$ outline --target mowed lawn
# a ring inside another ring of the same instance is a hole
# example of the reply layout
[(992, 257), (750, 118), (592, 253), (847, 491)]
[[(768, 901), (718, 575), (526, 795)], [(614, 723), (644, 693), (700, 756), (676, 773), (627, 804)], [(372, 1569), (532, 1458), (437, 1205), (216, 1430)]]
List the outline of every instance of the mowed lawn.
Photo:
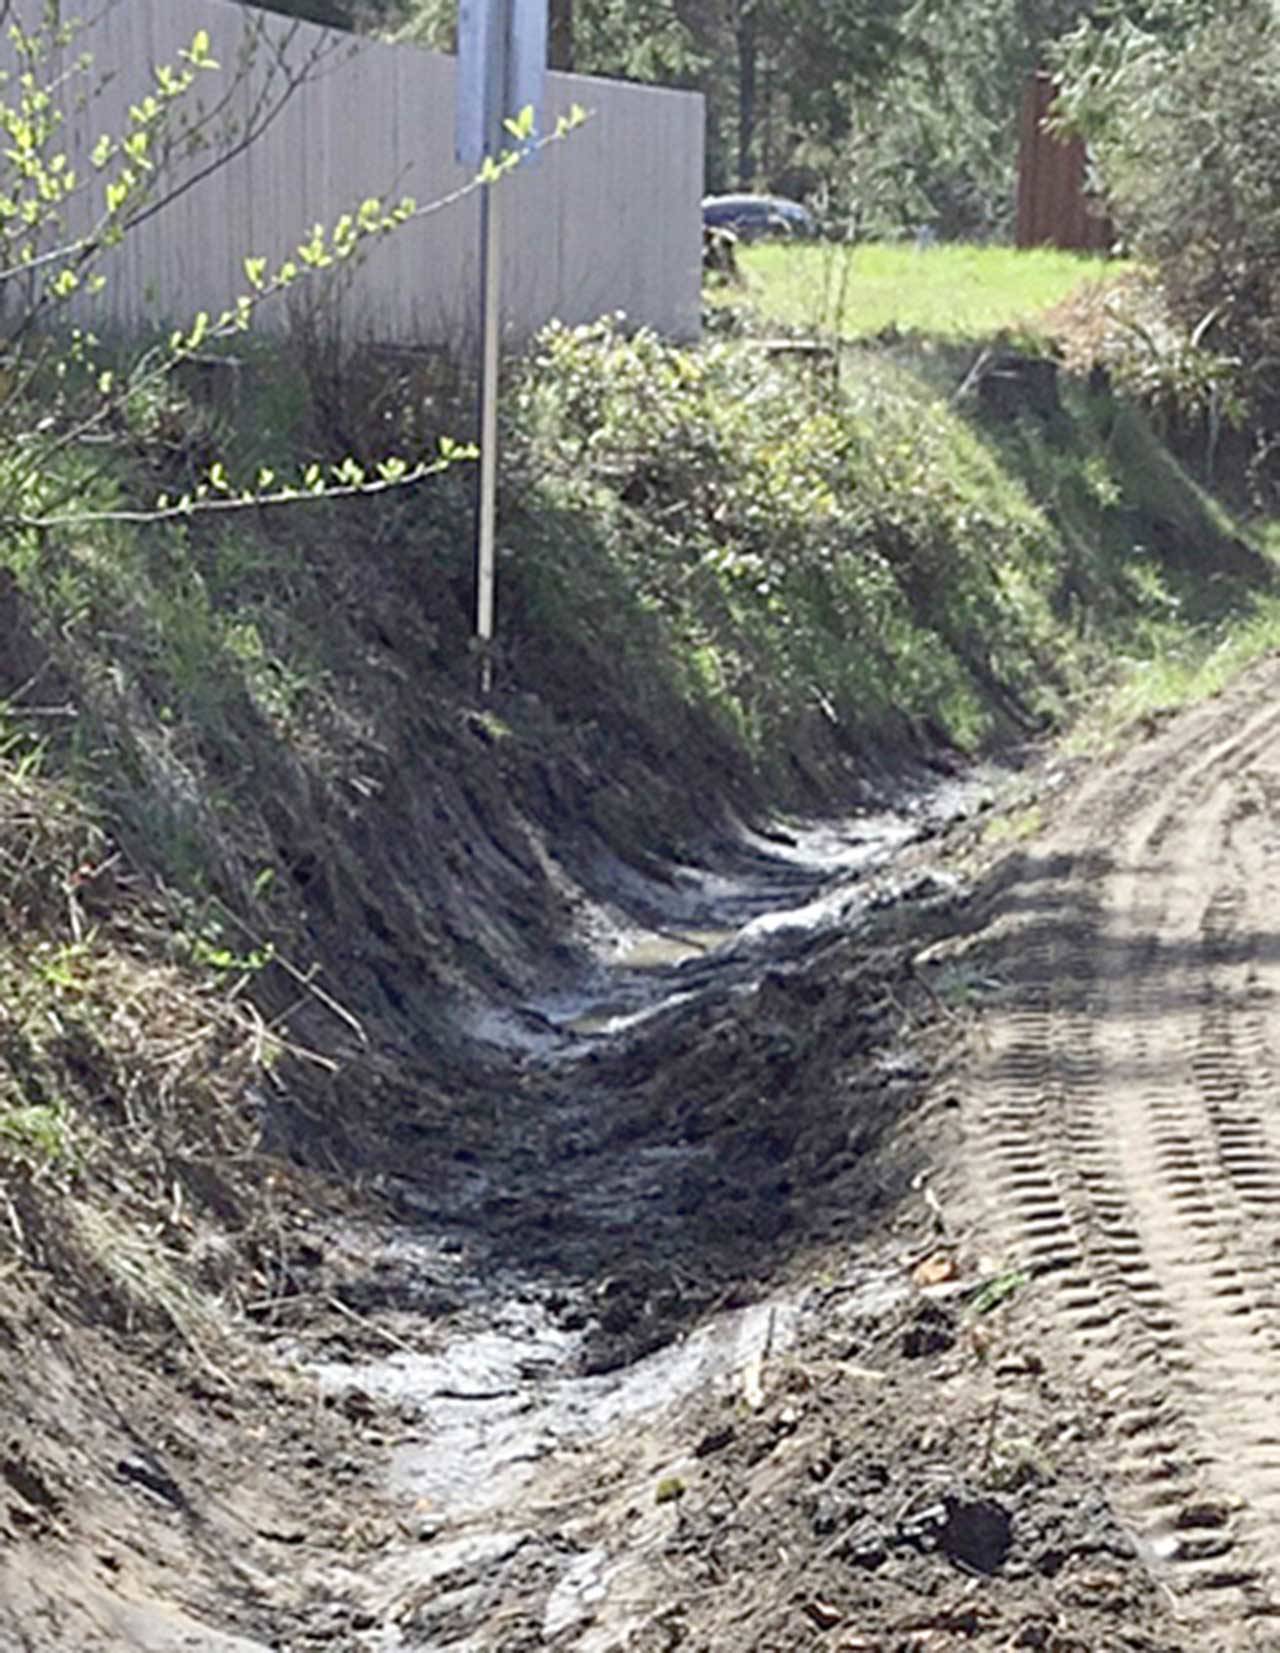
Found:
[(856, 245), (773, 243), (739, 247), (739, 263), (747, 288), (711, 288), (710, 302), (732, 303), (744, 297), (765, 321), (858, 339), (878, 334), (889, 327), (952, 339), (984, 337), (1001, 328), (1035, 327), (1036, 318), (1087, 282), (1115, 276), (1125, 267), (1113, 260), (1055, 251), (958, 244), (917, 248), (909, 243)]

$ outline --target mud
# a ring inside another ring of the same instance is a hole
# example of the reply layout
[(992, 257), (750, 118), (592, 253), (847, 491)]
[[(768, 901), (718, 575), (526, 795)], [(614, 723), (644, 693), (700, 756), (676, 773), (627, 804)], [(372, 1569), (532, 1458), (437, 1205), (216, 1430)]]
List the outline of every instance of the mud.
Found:
[[(1159, 1648), (1163, 1602), (1129, 1533), (1096, 1484), (1087, 1411), (1024, 1337), (1007, 1262), (952, 1231), (930, 1183), (930, 1134), (955, 1099), (921, 1110), (930, 1082), (955, 1058), (955, 1028), (912, 962), (921, 946), (962, 926), (975, 889), (942, 836), (990, 807), (987, 779), (918, 810), (745, 840), (737, 867), (676, 871), (666, 886), (629, 880), (616, 908), (596, 913), (597, 969), (578, 990), (532, 1004), (521, 1021), (481, 1016), (471, 1024), (511, 1089), (512, 1109), (490, 1115), (485, 1156), (402, 1164), (390, 1186), (405, 1222), (394, 1231), (334, 1235), (328, 1254), (344, 1300), (391, 1330), (400, 1347), (371, 1349), (342, 1329), (310, 1367), (342, 1409), (394, 1422), (388, 1485), (410, 1536), (369, 1571), (368, 1628), (352, 1645), (380, 1649), (662, 1648), (869, 1647), (986, 1646)], [(924, 1260), (939, 1278), (925, 1289), (911, 1272)]]
[(67, 1396), (67, 1441), (41, 1436), (36, 1405), (0, 1455), (6, 1648), (342, 1649), (344, 1653), (837, 1649), (844, 1653), (1037, 1648), (1059, 1653), (1219, 1653), (1280, 1647), (1280, 1334), (1276, 1290), (1280, 953), (1270, 916), (1280, 895), (1280, 662), (1266, 661), (1215, 702), (1146, 724), (1111, 758), (1046, 759), (1012, 779), (887, 816), (783, 827), (660, 879), (603, 868), (579, 910), (590, 962), (541, 999), (461, 1006), (470, 1052), (452, 1114), (424, 1122), (402, 1098), (346, 1214), (292, 1205), (281, 1225), (275, 1287), (250, 1309), (270, 1382), (241, 1370), (212, 1379), (166, 1350), (152, 1388), (129, 1393), (120, 1353), (103, 1335), (93, 1378), (59, 1368), (54, 1332), (6, 1319), (14, 1361)]
[(393, 1459), (393, 1487), (416, 1512), (418, 1548), (390, 1555), (372, 1590), (376, 1648), (895, 1648), (1212, 1649), (1276, 1647), (1275, 1288), (1274, 950), (1263, 915), (1273, 895), (1280, 728), (1271, 662), (1218, 702), (1155, 725), (1118, 760), (1043, 770), (1032, 786), (1045, 827), (994, 866), (980, 826), (898, 845), (879, 894), (867, 876), (792, 900), (788, 919), (750, 917), (731, 939), (714, 910), (693, 900), (638, 940), (619, 931), (604, 992), (540, 1004), (547, 1041), (520, 1056), (553, 1133), (537, 1138), (554, 1212), (511, 1211), (523, 1266), (492, 1235), (462, 1245), (489, 1284), (429, 1354), (326, 1367), (325, 1380), (419, 1412)]

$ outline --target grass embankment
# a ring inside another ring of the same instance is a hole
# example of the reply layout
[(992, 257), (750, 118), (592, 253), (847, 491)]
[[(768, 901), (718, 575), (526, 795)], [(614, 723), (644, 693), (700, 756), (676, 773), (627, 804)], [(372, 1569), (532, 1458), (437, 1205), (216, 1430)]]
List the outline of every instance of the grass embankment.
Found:
[(545, 680), (554, 693), (558, 673), (596, 682), (599, 705), (643, 728), (660, 692), (698, 709), (744, 762), (784, 795), (806, 776), (820, 795), (825, 775), (874, 748), (942, 740), (970, 750), (996, 737), (1050, 727), (1119, 652), (1132, 660), (1162, 658), (1173, 644), (1198, 648), (1207, 630), (1255, 613), (1268, 568), (1157, 441), (1139, 412), (1082, 383), (1064, 382), (1050, 407), (985, 413), (971, 348), (860, 350), (843, 359), (839, 392), (745, 344), (715, 345), (695, 355), (600, 331), (550, 334), (521, 394), (521, 427), (542, 500), (590, 532), (546, 537), (546, 522), (530, 518), (515, 581), (525, 626), (552, 640)]
[(855, 340), (874, 338), (893, 328), (945, 341), (988, 338), (998, 330), (1034, 331), (1039, 317), (1086, 282), (1114, 277), (1120, 267), (1104, 259), (1046, 249), (1022, 251), (1005, 247), (947, 244), (918, 247), (907, 242), (853, 245), (768, 243), (738, 248), (742, 285), (714, 288), (711, 301), (719, 307), (747, 303), (766, 324)]
[[(1140, 652), (1119, 653), (1113, 658), (1110, 690), (1092, 701), (1070, 731), (1070, 743), (1079, 750), (1112, 747), (1137, 720), (1165, 714), (1218, 693), (1251, 662), (1280, 648), (1280, 597), (1261, 591), (1241, 610), (1230, 612), (1207, 624), (1188, 624), (1172, 618)], [(1271, 526), (1260, 531), (1263, 545), (1273, 564), (1280, 549), (1280, 538)]]
[[(972, 347), (850, 351), (838, 388), (740, 342), (687, 351), (602, 328), (551, 332), (511, 385), (502, 512), (501, 640), (495, 697), (481, 703), (469, 641), (469, 491), (456, 476), (387, 500), (178, 524), (83, 526), (0, 542), (0, 698), (5, 704), (0, 786), (0, 1164), (8, 1213), (0, 1247), (53, 1257), (69, 1235), (81, 1275), (130, 1322), (144, 1311), (193, 1326), (192, 1294), (252, 1277), (260, 1295), (288, 1273), (287, 1255), (259, 1247), (264, 1158), (392, 1162), (406, 1140), (476, 1151), (493, 1101), (458, 1054), (448, 1008), (459, 991), (512, 1000), (571, 961), (572, 873), (588, 874), (601, 843), (641, 861), (712, 831), (724, 807), (839, 806), (873, 764), (1047, 730), (1123, 655), (1132, 662), (1214, 650), (1232, 625), (1258, 640), (1272, 622), (1266, 565), (1164, 451), (1135, 410), (1078, 382), (1062, 385), (1060, 406), (986, 412), (970, 381)], [(129, 502), (184, 484), (228, 446), (254, 464), (340, 445), (360, 455), (425, 440), (454, 420), (408, 372), (372, 389), (326, 361), (323, 387), (277, 362), (249, 374), (235, 432), (176, 389), (140, 412), (108, 475), (95, 454), (95, 500)], [(231, 1226), (240, 1249), (219, 1252), (209, 1237)]]

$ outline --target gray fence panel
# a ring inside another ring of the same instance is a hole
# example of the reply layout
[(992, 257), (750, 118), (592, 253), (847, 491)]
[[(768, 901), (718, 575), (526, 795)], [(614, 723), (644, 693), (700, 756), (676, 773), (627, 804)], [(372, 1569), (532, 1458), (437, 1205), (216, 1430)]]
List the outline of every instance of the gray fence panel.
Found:
[[(328, 225), (368, 196), (434, 202), (468, 181), (453, 160), (454, 60), (421, 50), (358, 39), (220, 0), (86, 0), (87, 19), (68, 54), (92, 53), (97, 96), (66, 102), (65, 148), (90, 187), (69, 211), (69, 228), (83, 232), (101, 208), (102, 184), (87, 158), (99, 136), (129, 131), (129, 106), (152, 87), (154, 64), (171, 63), (203, 28), (222, 70), (199, 81), (199, 104), (215, 114), (219, 143), (232, 144), (261, 97), (281, 90), (283, 73), (312, 69), (255, 143), (135, 230), (107, 262), (108, 286), (97, 298), (80, 302), (80, 320), (135, 330), (180, 325), (201, 309), (217, 313), (247, 289), (242, 262), (250, 253), (278, 265), (318, 221)], [(547, 81), (550, 121), (577, 102), (592, 113), (591, 122), (504, 181), (504, 330), (516, 345), (552, 317), (576, 324), (616, 310), (673, 338), (696, 338), (700, 318), (703, 113), (700, 96), (555, 73)], [(475, 194), (370, 245), (360, 267), (338, 277), (342, 325), (350, 337), (408, 344), (459, 341), (476, 327), (478, 198)], [(207, 150), (173, 160), (171, 181), (192, 178), (212, 157)], [(239, 55), (257, 40), (252, 67), (237, 75)], [(258, 325), (281, 326), (287, 308), (279, 304)], [(37, 0), (21, 0), (19, 11), (38, 12)]]

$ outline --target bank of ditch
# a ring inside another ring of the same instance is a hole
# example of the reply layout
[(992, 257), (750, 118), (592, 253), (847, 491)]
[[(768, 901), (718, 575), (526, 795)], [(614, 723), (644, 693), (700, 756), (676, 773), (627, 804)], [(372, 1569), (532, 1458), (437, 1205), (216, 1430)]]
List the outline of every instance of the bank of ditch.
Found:
[[(929, 1016), (902, 934), (955, 922), (960, 894), (920, 861), (881, 891), (879, 929), (845, 935), (837, 914), (799, 944), (828, 949), (818, 972), (798, 976), (784, 948), (738, 979), (709, 968), (690, 1021), (675, 1003), (628, 1044), (588, 1050), (574, 1082), (581, 1166), (565, 1176), (564, 1073), (576, 1033), (558, 1013), (631, 937), (677, 931), (705, 953), (733, 903), (685, 900), (698, 883), (785, 908), (831, 888), (839, 866), (803, 853), (802, 818), (838, 819), (843, 840), (895, 803), (917, 846), (938, 828), (930, 798), (941, 782), (1048, 735), (1116, 665), (1206, 652), (1247, 623), (1261, 647), (1275, 611), (1270, 563), (1158, 443), (1136, 407), (1006, 347), (867, 348), (844, 357), (836, 386), (738, 341), (684, 351), (607, 325), (548, 332), (512, 377), (502, 498), (501, 636), (487, 698), (468, 639), (470, 479), (457, 470), (388, 499), (141, 527), (112, 523), (6, 537), (0, 574), (0, 1013), (7, 1409), (17, 1426), (6, 1542), (52, 1605), (44, 1647), (81, 1645), (47, 1559), (76, 1545), (96, 1602), (128, 1589), (244, 1635), (304, 1634), (314, 1607), (269, 1585), (273, 1550), (311, 1508), (335, 1599), (347, 1588), (332, 1558), (350, 1538), (349, 1498), (378, 1509), (360, 1401), (308, 1421), (312, 1380), (280, 1366), (342, 1323), (351, 1348), (417, 1336), (371, 1320), (389, 1304), (438, 1322), (483, 1308), (483, 1274), (460, 1278), (452, 1208), (467, 1206), (465, 1253), (553, 1281), (538, 1310), (587, 1331), (585, 1361), (603, 1369), (660, 1346), (788, 1257), (841, 1206), (861, 1231), (911, 1180), (891, 1146), (921, 1082), (901, 1036)], [(334, 436), (358, 458), (458, 428), (447, 385), (418, 366), (327, 362), (323, 384), (286, 351), (250, 365), (234, 418), (173, 385), (133, 410), (109, 468), (92, 455), (94, 504), (131, 504), (211, 463), (308, 457)], [(269, 1442), (254, 1489), (253, 1557), (237, 1558), (226, 1480), (241, 1426)], [(662, 1192), (647, 1232), (611, 1220), (592, 1170), (604, 1152)], [(351, 1232), (406, 1223), (437, 1259), (432, 1267), (346, 1257)], [(98, 1568), (92, 1542), (127, 1507), (125, 1552)], [(163, 1521), (198, 1506), (208, 1522), (200, 1545)], [(806, 1198), (817, 1166), (836, 1162), (829, 1200)], [(129, 1374), (151, 1367), (131, 1423)], [(59, 1415), (70, 1392), (83, 1416), (77, 1432)], [(607, 1129), (589, 1108), (594, 1094), (612, 1098)]]

